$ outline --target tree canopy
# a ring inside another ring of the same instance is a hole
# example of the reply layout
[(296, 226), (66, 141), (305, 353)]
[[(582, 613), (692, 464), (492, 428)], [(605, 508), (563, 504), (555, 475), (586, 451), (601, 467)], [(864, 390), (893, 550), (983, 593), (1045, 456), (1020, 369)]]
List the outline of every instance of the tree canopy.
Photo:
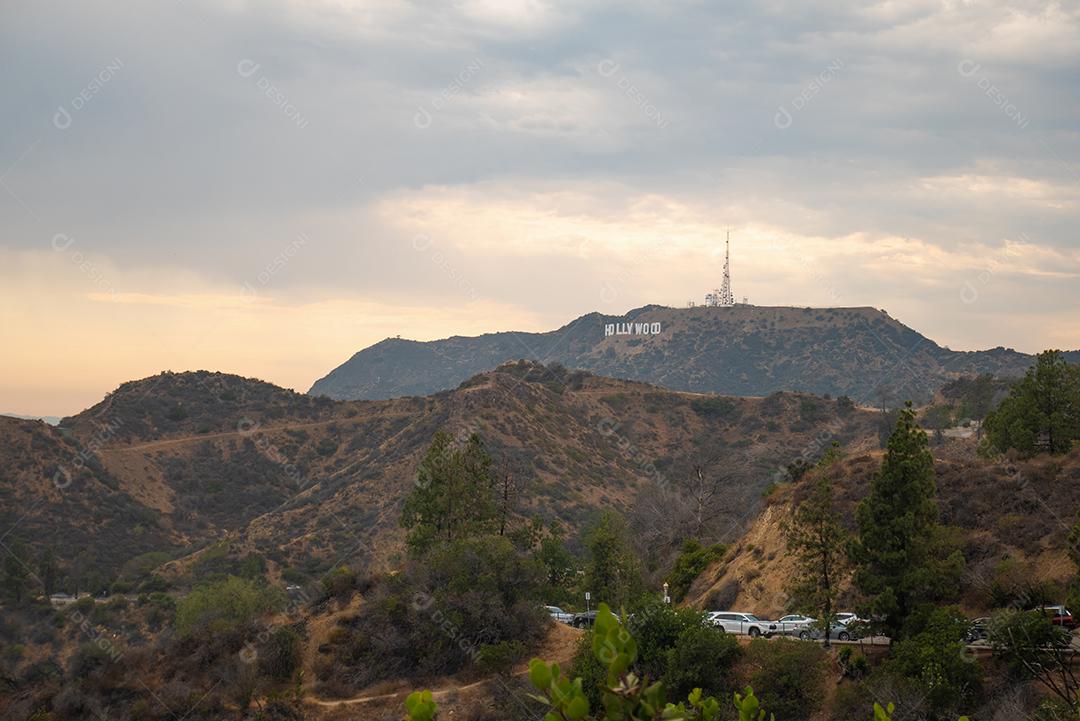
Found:
[(1048, 350), (1038, 355), (1035, 363), (995, 410), (988, 414), (985, 425), (989, 442), (999, 451), (1014, 449), (1022, 455), (1029, 456), (1038, 452), (1065, 453), (1080, 436), (1080, 365), (1069, 365), (1059, 350)]
[(880, 620), (881, 630), (894, 639), (903, 637), (905, 623), (920, 604), (945, 598), (955, 593), (963, 561), (959, 551), (946, 559), (938, 521), (934, 464), (925, 432), (917, 425), (910, 403), (901, 412), (895, 428), (889, 439), (881, 469), (871, 482), (870, 494), (858, 505), (856, 516), (859, 537), (851, 544), (850, 552), (856, 566), (853, 578), (856, 587), (866, 596), (872, 599), (867, 610)]

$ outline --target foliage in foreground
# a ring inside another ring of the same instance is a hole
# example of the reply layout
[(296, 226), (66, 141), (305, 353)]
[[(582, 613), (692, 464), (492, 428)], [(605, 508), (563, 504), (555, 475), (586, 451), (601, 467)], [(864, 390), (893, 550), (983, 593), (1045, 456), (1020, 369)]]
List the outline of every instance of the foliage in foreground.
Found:
[[(638, 677), (631, 669), (638, 655), (637, 643), (621, 621), (615, 617), (606, 604), (600, 604), (592, 637), (593, 654), (607, 669), (601, 704), (603, 708), (594, 712), (584, 690), (581, 678), (570, 680), (556, 664), (533, 659), (529, 669), (529, 679), (539, 693), (531, 696), (546, 707), (545, 721), (719, 721), (724, 717), (721, 703), (715, 696), (705, 696), (700, 689), (693, 689), (684, 703), (667, 703), (664, 683)], [(405, 703), (408, 721), (434, 721), (438, 714), (438, 707), (429, 690), (410, 694)], [(747, 688), (744, 694), (735, 693), (733, 701), (740, 721), (777, 721), (772, 714), (767, 715), (751, 688)], [(893, 721), (894, 706), (883, 707), (875, 702), (872, 721)], [(969, 721), (965, 716), (959, 721)]]

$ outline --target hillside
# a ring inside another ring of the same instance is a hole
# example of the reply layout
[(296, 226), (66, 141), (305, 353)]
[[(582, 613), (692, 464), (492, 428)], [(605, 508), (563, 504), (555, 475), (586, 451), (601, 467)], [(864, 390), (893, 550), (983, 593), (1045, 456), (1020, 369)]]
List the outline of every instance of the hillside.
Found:
[[(882, 393), (895, 401), (910, 399), (925, 403), (940, 386), (962, 374), (1022, 375), (1033, 357), (1005, 348), (974, 352), (956, 352), (942, 347), (879, 310), (865, 307), (820, 309), (739, 305), (731, 308), (700, 307), (679, 309), (648, 305), (618, 317), (591, 313), (549, 333), (507, 332), (426, 342), (388, 339), (361, 351), (313, 385), (309, 393), (339, 399), (382, 399), (407, 395), (423, 395), (455, 387), (469, 377), (510, 360), (525, 358), (614, 377), (640, 380), (674, 390), (742, 396), (763, 396), (780, 390), (848, 396), (865, 405), (879, 405)], [(628, 323), (631, 333), (606, 335), (606, 325)], [(659, 325), (659, 333), (638, 333), (637, 324)]]
[[(973, 441), (957, 441), (934, 449), (940, 515), (966, 560), (964, 605), (974, 617), (1025, 598), (1034, 588), (1048, 591), (1047, 603), (1056, 602), (1077, 570), (1067, 553), (1067, 536), (1080, 511), (1080, 447), (1064, 458), (1040, 457), (1029, 460), (992, 463), (975, 457)], [(780, 525), (810, 490), (806, 479), (773, 495), (765, 509), (730, 552), (697, 579), (687, 601), (700, 608), (739, 608), (774, 618), (787, 611), (783, 584), (793, 569)], [(853, 532), (856, 504), (868, 493), (870, 481), (881, 465), (882, 451), (852, 454), (826, 471), (833, 482), (845, 525)]]
[[(338, 402), (294, 394), (258, 381), (210, 373), (166, 374), (124, 385), (101, 404), (65, 421), (60, 429), (26, 421), (4, 421), (15, 441), (0, 446), (0, 487), (9, 521), (32, 549), (65, 538), (54, 550), (69, 564), (83, 550), (99, 572), (110, 575), (140, 552), (161, 551), (178, 556), (228, 537), (235, 553), (254, 552), (271, 561), (271, 573), (316, 574), (344, 554), (354, 554), (357, 564), (389, 562), (400, 549), (399, 511), (422, 455), (435, 432), (443, 427), (460, 438), (479, 432), (503, 472), (514, 476), (516, 514), (557, 520), (574, 533), (600, 508), (614, 508), (629, 516), (646, 540), (684, 534), (680, 524), (693, 523), (703, 535), (735, 534), (757, 510), (763, 490), (782, 467), (800, 455), (817, 453), (828, 438), (859, 446), (876, 443), (876, 415), (834, 401), (789, 394), (760, 399), (728, 399), (667, 391), (643, 384), (517, 362), (475, 377), (457, 389), (429, 397), (378, 401)], [(703, 465), (707, 481), (721, 490), (707, 508), (693, 506), (693, 465)], [(46, 480), (77, 456), (86, 460), (63, 493)]]

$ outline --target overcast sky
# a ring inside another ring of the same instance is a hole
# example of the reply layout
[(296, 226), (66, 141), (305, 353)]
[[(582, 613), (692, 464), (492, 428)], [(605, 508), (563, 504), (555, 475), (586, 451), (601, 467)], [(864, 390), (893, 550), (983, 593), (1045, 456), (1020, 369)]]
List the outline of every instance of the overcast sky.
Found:
[(86, 408), (122, 382), (161, 371), (205, 368), (256, 376), (300, 391), (361, 348), (391, 335), (422, 339), (509, 329), (548, 330), (593, 310), (616, 314), (649, 303), (683, 305), (719, 284), (725, 231), (732, 231), (734, 291), (757, 305), (876, 306), (949, 348), (1080, 348), (1080, 10), (1077, 3), (969, 0), (549, 3), (538, 0), (472, 0), (457, 2), (175, 0), (149, 3), (6, 1), (0, 3), (0, 222), (0, 411), (64, 415)]

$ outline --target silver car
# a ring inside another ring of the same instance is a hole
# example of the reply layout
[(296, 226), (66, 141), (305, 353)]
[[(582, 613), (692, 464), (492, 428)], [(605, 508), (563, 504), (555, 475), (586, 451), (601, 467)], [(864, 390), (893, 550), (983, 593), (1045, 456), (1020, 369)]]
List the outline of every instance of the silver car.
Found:
[(798, 614), (793, 614), (782, 617), (775, 622), (778, 635), (797, 636), (801, 638), (807, 638), (810, 637), (801, 635), (809, 631), (818, 623), (816, 619)]
[(574, 616), (574, 614), (565, 611), (559, 607), (553, 606), (544, 606), (543, 608), (548, 612), (552, 619), (558, 622), (568, 624), (572, 623)]
[(753, 614), (742, 612), (722, 612), (716, 611), (708, 614), (708, 621), (730, 633), (747, 635), (754, 638), (762, 636), (770, 637), (778, 633), (776, 623), (760, 619)]

